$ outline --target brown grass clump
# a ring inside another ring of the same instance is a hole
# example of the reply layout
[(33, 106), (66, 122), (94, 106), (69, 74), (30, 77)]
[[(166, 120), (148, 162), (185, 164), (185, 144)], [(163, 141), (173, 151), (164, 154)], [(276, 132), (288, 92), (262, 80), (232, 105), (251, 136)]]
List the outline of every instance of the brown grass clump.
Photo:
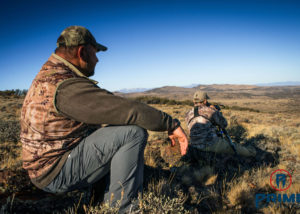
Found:
[(207, 186), (215, 184), (217, 180), (218, 176), (219, 175), (212, 175), (209, 177), (208, 178), (205, 183), (205, 186)]
[(21, 143), (8, 142), (4, 142), (0, 144), (0, 151), (1, 149), (0, 158), (0, 169), (7, 169), (16, 170), (21, 168), (22, 164), (21, 152), (20, 147), (21, 149)]
[(168, 213), (189, 213), (189, 211), (185, 210), (183, 206), (188, 197), (181, 192), (181, 191), (171, 188), (170, 184), (166, 180), (162, 179), (157, 182), (153, 181), (148, 184), (148, 189), (143, 195), (138, 198), (139, 204), (139, 213), (157, 213), (161, 214)]
[(18, 121), (1, 121), (0, 119), (0, 142), (12, 142), (16, 143), (19, 141), (20, 129), (20, 125)]
[(235, 206), (236, 207), (238, 206), (247, 207), (251, 206), (252, 208), (254, 205), (254, 196), (252, 191), (251, 193), (251, 188), (247, 182), (245, 181), (237, 183), (234, 184), (231, 184), (231, 188), (227, 194), (227, 199), (228, 197), (231, 206)]

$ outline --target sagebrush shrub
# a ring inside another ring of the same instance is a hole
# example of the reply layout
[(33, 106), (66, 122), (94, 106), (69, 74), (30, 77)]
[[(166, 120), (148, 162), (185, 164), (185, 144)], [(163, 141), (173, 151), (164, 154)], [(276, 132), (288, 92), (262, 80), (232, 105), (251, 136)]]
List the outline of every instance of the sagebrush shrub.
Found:
[(4, 121), (0, 120), (0, 142), (18, 142), (20, 138), (19, 136), (20, 134), (20, 123), (17, 121)]

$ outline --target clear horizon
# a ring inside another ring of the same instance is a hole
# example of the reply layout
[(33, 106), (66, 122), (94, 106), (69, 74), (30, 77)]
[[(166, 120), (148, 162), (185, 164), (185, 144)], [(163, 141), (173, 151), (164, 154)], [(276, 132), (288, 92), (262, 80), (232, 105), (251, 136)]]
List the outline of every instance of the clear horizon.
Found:
[(0, 90), (19, 89), (28, 89), (33, 79), (56, 47), (56, 40), (63, 29), (71, 25), (79, 25), (87, 27), (95, 37), (98, 42), (107, 46), (108, 51), (97, 54), (99, 61), (92, 79), (99, 81), (99, 86), (111, 91), (136, 88), (156, 88), (166, 86), (187, 86), (193, 84), (241, 84), (254, 85), (263, 83), (286, 82), (296, 82), (300, 80), (300, 2), (294, 1), (265, 0), (257, 1), (195, 1), (191, 0), (183, 1), (178, 0), (170, 1), (165, 0), (118, 1), (71, 1), (48, 1), (42, 2), (33, 0), (28, 2), (20, 1), (4, 1), (0, 10), (1, 20), (5, 20), (2, 27), (3, 31), (0, 36), (3, 41), (0, 54), (1, 73)]
[[(126, 90), (133, 90), (142, 89), (149, 90), (158, 88), (169, 87), (174, 87), (191, 88), (196, 87), (202, 85), (242, 85), (264, 86), (300, 86), (300, 82), (296, 81), (289, 81), (285, 82), (276, 82), (266, 83), (248, 84), (240, 84), (222, 83), (203, 84), (197, 84), (183, 85), (185, 86), (179, 85), (164, 85), (156, 87), (148, 88), (141, 87), (137, 88), (122, 88), (115, 90), (111, 90), (112, 92), (116, 92)], [(25, 90), (27, 89), (17, 88), (11, 88), (9, 89), (0, 89), (0, 91), (11, 90)], [(277, 84), (279, 85), (276, 85)]]

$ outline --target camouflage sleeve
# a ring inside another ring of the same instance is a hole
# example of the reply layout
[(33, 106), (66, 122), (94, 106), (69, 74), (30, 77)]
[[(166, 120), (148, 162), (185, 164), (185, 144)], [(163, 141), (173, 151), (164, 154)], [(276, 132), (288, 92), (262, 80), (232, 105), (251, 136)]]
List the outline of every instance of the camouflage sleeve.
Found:
[(226, 128), (227, 126), (227, 121), (223, 116), (221, 112), (217, 111), (215, 111), (212, 116), (212, 118), (213, 122), (221, 128)]
[(193, 118), (194, 115), (193, 110), (188, 110), (190, 111), (186, 112), (185, 119), (186, 124), (188, 125), (189, 121)]

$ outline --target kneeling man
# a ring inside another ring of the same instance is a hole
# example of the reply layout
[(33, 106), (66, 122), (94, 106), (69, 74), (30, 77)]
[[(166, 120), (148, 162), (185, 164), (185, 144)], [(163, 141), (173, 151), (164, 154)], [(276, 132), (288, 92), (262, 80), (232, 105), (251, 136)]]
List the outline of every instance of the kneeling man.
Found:
[[(227, 122), (220, 111), (214, 106), (209, 104), (207, 100), (209, 99), (207, 93), (200, 91), (195, 92), (193, 101), (194, 103), (194, 108), (187, 112), (185, 119), (187, 123), (190, 135), (191, 145), (191, 150), (197, 150), (205, 152), (223, 153), (232, 154), (238, 153), (237, 155), (248, 157), (253, 157), (257, 154), (255, 148), (249, 147), (245, 147), (239, 144), (228, 142), (227, 140), (220, 136), (218, 128), (221, 130), (227, 128)], [(229, 144), (232, 143), (232, 145)]]

